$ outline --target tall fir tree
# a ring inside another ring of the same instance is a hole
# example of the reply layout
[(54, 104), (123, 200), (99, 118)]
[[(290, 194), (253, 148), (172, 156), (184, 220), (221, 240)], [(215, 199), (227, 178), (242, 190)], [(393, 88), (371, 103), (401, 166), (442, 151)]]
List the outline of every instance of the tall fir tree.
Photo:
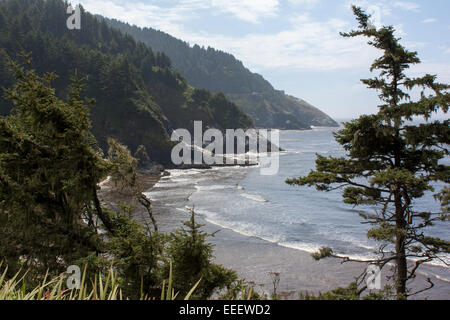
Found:
[[(340, 33), (345, 37), (369, 37), (368, 43), (384, 54), (373, 62), (370, 71), (380, 71), (379, 76), (361, 81), (369, 88), (377, 90), (382, 103), (377, 114), (362, 116), (356, 120), (346, 123), (344, 128), (335, 134), (335, 138), (349, 154), (342, 158), (317, 156), (316, 167), (308, 176), (287, 180), (288, 184), (302, 186), (315, 186), (318, 190), (327, 191), (342, 187), (344, 203), (367, 207), (360, 214), (372, 227), (366, 236), (380, 242), (379, 258), (364, 262), (375, 264), (382, 269), (389, 263), (395, 263), (394, 277), (397, 299), (403, 299), (433, 287), (432, 279), (426, 279), (431, 285), (414, 293), (408, 289), (408, 281), (415, 278), (419, 267), (424, 263), (441, 259), (441, 253), (450, 253), (450, 242), (429, 235), (428, 230), (433, 224), (448, 221), (448, 185), (450, 178), (450, 168), (445, 161), (449, 154), (448, 145), (450, 141), (449, 120), (431, 122), (430, 117), (437, 112), (447, 113), (450, 101), (449, 85), (436, 82), (436, 76), (428, 74), (422, 77), (410, 78), (405, 73), (410, 66), (420, 63), (417, 53), (409, 51), (400, 44), (392, 26), (386, 26), (376, 29), (371, 22), (370, 15), (354, 5), (353, 10), (360, 27), (348, 33)], [(435, 191), (435, 197), (442, 203), (442, 210), (437, 212), (422, 211), (414, 206), (415, 200), (431, 193)], [(324, 248), (312, 256), (318, 259), (331, 256), (351, 260), (333, 253), (332, 248)], [(411, 96), (414, 90), (420, 92), (420, 98), (415, 102)], [(420, 124), (415, 124), (417, 120), (427, 120)], [(440, 185), (442, 190), (435, 190)]]
[[(5, 90), (5, 94), (14, 106), (12, 114), (7, 117), (0, 117), (0, 226), (1, 241), (0, 257), (12, 267), (19, 259), (45, 273), (46, 269), (61, 271), (69, 264), (83, 257), (100, 251), (100, 246), (94, 229), (84, 225), (81, 221), (87, 212), (101, 210), (91, 205), (92, 198), (96, 193), (96, 187), (101, 178), (107, 174), (109, 166), (95, 147), (95, 140), (90, 132), (89, 110), (80, 97), (81, 83), (75, 78), (66, 100), (58, 99), (50, 83), (57, 77), (51, 73), (40, 76), (22, 65), (10, 60), (10, 65), (18, 82), (10, 89)], [(21, 53), (26, 66), (30, 62), (29, 54)]]
[(170, 235), (170, 242), (168, 248), (168, 256), (173, 262), (173, 276), (174, 286), (181, 296), (185, 296), (190, 288), (194, 286), (197, 281), (201, 280), (192, 297), (194, 299), (206, 299), (212, 296), (214, 293), (226, 288), (229, 289), (237, 279), (235, 271), (226, 268), (221, 265), (215, 264), (212, 262), (214, 245), (207, 241), (207, 237), (213, 237), (215, 233), (209, 234), (201, 230), (203, 225), (197, 223), (195, 219), (195, 212), (191, 209), (191, 216), (190, 220), (185, 222), (183, 227)]
[(135, 187), (137, 160), (132, 157), (128, 149), (113, 139), (109, 139), (108, 158), (104, 158), (90, 130), (89, 109), (80, 96), (83, 85), (75, 75), (66, 100), (55, 97), (55, 89), (50, 85), (56, 76), (53, 72), (41, 76), (28, 67), (31, 63), (30, 54), (21, 53), (22, 63), (15, 62), (6, 56), (17, 82), (9, 89), (5, 89), (5, 95), (14, 105), (12, 114), (6, 117), (0, 116), (0, 260), (8, 267), (6, 278), (13, 277), (21, 268), (28, 273), (33, 282), (42, 281), (47, 273), (52, 276), (64, 273), (69, 265), (86, 266), (88, 275), (107, 269), (113, 264), (122, 282), (121, 287), (126, 297), (134, 299), (158, 290), (163, 269), (159, 265), (163, 255), (163, 238), (156, 232), (152, 233), (133, 219), (131, 206), (119, 204), (117, 211), (104, 207), (98, 192), (100, 181), (108, 175), (121, 186)]

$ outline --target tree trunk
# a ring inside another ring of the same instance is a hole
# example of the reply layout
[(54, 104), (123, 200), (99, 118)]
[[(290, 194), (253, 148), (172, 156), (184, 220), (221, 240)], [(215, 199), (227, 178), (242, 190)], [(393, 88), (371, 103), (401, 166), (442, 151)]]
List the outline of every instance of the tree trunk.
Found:
[[(397, 257), (396, 262), (397, 275), (396, 284), (397, 299), (402, 300), (407, 298), (406, 293), (407, 271), (407, 263), (405, 251), (405, 236), (400, 233), (396, 234), (395, 248)], [(405, 230), (407, 224), (404, 217), (402, 205), (400, 192), (398, 191), (395, 195), (396, 224), (396, 228), (401, 231)]]
[(97, 192), (97, 188), (94, 184), (93, 189), (93, 196), (94, 204), (96, 209), (97, 215), (108, 230), (110, 232), (115, 235), (115, 227), (108, 215), (104, 214), (103, 210), (102, 209), (101, 204), (98, 198)]
[[(407, 281), (407, 265), (405, 245), (406, 236), (401, 232), (406, 231), (407, 223), (402, 202), (402, 189), (401, 185), (397, 183), (394, 190), (395, 215), (397, 232), (396, 233), (395, 249), (396, 251), (396, 267), (397, 271), (396, 286), (397, 299), (402, 300), (407, 299), (406, 291), (407, 289), (406, 285)], [(395, 151), (395, 168), (401, 168), (402, 166), (400, 147), (397, 147)], [(400, 123), (400, 119), (395, 119), (396, 137), (397, 141), (400, 140), (400, 132), (399, 127)], [(394, 76), (395, 92), (395, 99), (394, 106), (397, 107), (397, 89), (398, 85), (397, 80), (397, 75)]]

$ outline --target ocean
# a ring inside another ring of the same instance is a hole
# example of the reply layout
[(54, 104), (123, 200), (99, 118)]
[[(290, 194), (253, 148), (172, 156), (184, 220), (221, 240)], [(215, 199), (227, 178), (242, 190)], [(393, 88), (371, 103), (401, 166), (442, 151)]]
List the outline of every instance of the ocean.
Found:
[[(366, 234), (369, 227), (357, 213), (363, 209), (370, 213), (373, 208), (353, 207), (342, 202), (342, 191), (321, 192), (309, 187), (294, 187), (286, 184), (285, 179), (307, 175), (315, 166), (316, 154), (339, 157), (345, 155), (345, 150), (334, 140), (333, 133), (338, 128), (317, 128), (307, 131), (280, 131), (280, 146), (284, 151), (280, 153), (280, 169), (276, 176), (262, 176), (258, 167), (232, 167), (214, 168), (210, 170), (171, 170), (170, 175), (162, 178), (147, 194), (153, 201), (153, 208), (162, 231), (171, 231), (189, 217), (189, 209), (194, 208), (199, 218), (213, 228), (231, 231), (250, 238), (256, 238), (283, 247), (310, 253), (324, 246), (333, 248), (334, 252), (358, 259), (374, 257), (374, 252), (379, 244), (366, 238)], [(430, 275), (448, 283), (450, 293), (450, 270), (439, 260), (424, 268), (423, 275)], [(429, 234), (444, 239), (449, 239), (449, 223), (440, 223), (429, 229)], [(439, 210), (439, 204), (430, 193), (416, 203), (417, 207), (430, 210)], [(444, 261), (450, 262), (449, 256), (443, 256)]]

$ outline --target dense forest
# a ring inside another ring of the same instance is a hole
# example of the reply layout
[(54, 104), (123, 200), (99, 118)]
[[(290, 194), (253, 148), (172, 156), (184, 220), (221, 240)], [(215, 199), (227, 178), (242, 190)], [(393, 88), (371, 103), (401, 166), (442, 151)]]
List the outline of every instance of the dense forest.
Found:
[[(235, 272), (213, 262), (212, 245), (206, 241), (209, 236), (196, 221), (194, 212), (182, 228), (170, 234), (160, 234), (152, 213), (151, 201), (143, 194), (147, 187), (139, 181), (137, 170), (139, 160), (131, 155), (144, 155), (147, 151), (153, 159), (164, 160), (171, 145), (169, 134), (171, 126), (189, 126), (192, 119), (202, 119), (208, 124), (220, 128), (252, 126), (252, 120), (222, 95), (190, 87), (184, 78), (171, 68), (169, 59), (100, 22), (84, 11), (82, 30), (70, 31), (66, 28), (67, 3), (59, 0), (9, 0), (0, 2), (0, 40), (2, 51), (1, 75), (2, 93), (0, 124), (0, 300), (13, 298), (59, 299), (73, 294), (63, 290), (61, 276), (72, 266), (84, 267), (83, 278), (84, 284), (77, 294), (78, 299), (104, 299), (106, 294), (125, 299), (150, 299), (163, 296), (166, 282), (168, 299), (187, 296), (198, 299), (206, 299), (218, 291), (227, 292), (239, 284)], [(99, 193), (99, 183), (111, 179), (112, 186), (127, 195), (127, 200), (108, 206)], [(143, 208), (148, 225), (139, 224), (134, 218), (137, 208)], [(56, 282), (48, 279), (57, 279), (59, 289), (48, 290)], [(12, 283), (20, 283), (20, 289), (14, 291)], [(108, 278), (100, 278), (110, 270)], [(38, 285), (38, 290), (29, 289)]]
[(210, 47), (204, 48), (197, 45), (192, 46), (165, 33), (151, 28), (141, 28), (124, 23), (117, 20), (98, 17), (101, 21), (105, 21), (110, 25), (149, 45), (154, 49), (164, 53), (170, 57), (174, 67), (181, 72), (193, 87), (207, 89), (213, 92), (224, 92), (227, 98), (234, 102), (244, 111), (252, 117), (257, 127), (285, 129), (304, 129), (313, 126), (337, 126), (337, 123), (321, 111), (304, 101), (285, 94), (283, 91), (275, 90), (271, 84), (260, 75), (251, 72), (238, 60), (232, 55)]
[[(171, 61), (164, 53), (156, 52), (146, 45), (112, 28), (81, 8), (82, 26), (80, 30), (69, 30), (66, 26), (68, 3), (60, 0), (10, 0), (0, 2), (0, 23), (2, 30), (0, 37), (0, 47), (4, 49), (9, 56), (14, 57), (20, 49), (31, 53), (32, 67), (41, 73), (49, 71), (55, 72), (59, 77), (53, 83), (57, 96), (63, 96), (66, 92), (72, 76), (76, 73), (79, 78), (85, 78), (83, 96), (95, 99), (95, 103), (91, 113), (93, 132), (101, 147), (105, 150), (108, 137), (117, 139), (126, 145), (134, 152), (140, 145), (144, 145), (152, 159), (164, 163), (169, 162), (171, 144), (169, 136), (173, 128), (192, 128), (193, 120), (202, 120), (205, 127), (214, 127), (220, 129), (253, 127), (253, 122), (249, 117), (221, 93), (213, 94), (206, 90), (192, 88), (182, 75), (171, 67)], [(0, 85), (7, 88), (12, 85), (12, 76), (3, 59), (0, 63)], [(12, 105), (3, 98), (0, 102), (0, 113), (4, 115), (8, 114)]]

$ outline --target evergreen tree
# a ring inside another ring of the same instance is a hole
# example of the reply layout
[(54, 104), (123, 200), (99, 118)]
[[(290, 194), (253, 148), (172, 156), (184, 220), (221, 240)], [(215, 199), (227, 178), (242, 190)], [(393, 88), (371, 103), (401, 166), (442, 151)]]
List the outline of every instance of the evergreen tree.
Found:
[(138, 146), (136, 151), (134, 154), (134, 159), (135, 157), (138, 161), (138, 167), (140, 168), (144, 168), (149, 164), (151, 163), (150, 158), (145, 147), (146, 146), (141, 145), (139, 146)]
[[(0, 257), (12, 267), (21, 259), (44, 274), (46, 269), (63, 272), (66, 266), (92, 253), (97, 253), (101, 251), (95, 230), (82, 224), (82, 219), (94, 211), (100, 211), (99, 207), (92, 204), (93, 197), (96, 193), (96, 185), (109, 169), (109, 165), (102, 158), (95, 146), (95, 141), (90, 132), (89, 110), (80, 97), (81, 85), (75, 77), (67, 98), (63, 100), (57, 98), (50, 84), (55, 77), (54, 73), (41, 76), (10, 60), (10, 65), (18, 82), (11, 89), (5, 90), (6, 96), (14, 105), (12, 114), (7, 117), (0, 117), (0, 220)], [(24, 61), (29, 64), (29, 55), (21, 54)]]
[[(408, 290), (407, 282), (415, 278), (418, 268), (423, 264), (440, 258), (440, 254), (450, 252), (450, 242), (429, 235), (426, 230), (435, 223), (442, 223), (449, 219), (448, 211), (448, 184), (450, 179), (450, 167), (441, 161), (449, 155), (448, 145), (450, 141), (449, 120), (430, 122), (430, 117), (437, 111), (447, 112), (450, 102), (449, 85), (437, 83), (436, 76), (428, 74), (422, 77), (408, 78), (404, 72), (412, 65), (420, 63), (416, 52), (411, 52), (404, 48), (394, 34), (395, 30), (390, 26), (375, 29), (370, 22), (370, 17), (361, 8), (353, 6), (353, 11), (359, 23), (359, 29), (341, 35), (345, 37), (366, 36), (369, 40), (368, 44), (380, 50), (384, 54), (373, 62), (371, 71), (380, 70), (379, 76), (372, 79), (362, 80), (369, 88), (380, 92), (381, 105), (377, 114), (363, 116), (358, 119), (345, 124), (345, 128), (334, 135), (336, 139), (348, 153), (346, 157), (340, 158), (317, 156), (316, 169), (307, 176), (286, 181), (291, 185), (314, 186), (319, 190), (326, 191), (336, 188), (345, 188), (343, 192), (344, 202), (358, 206), (365, 206), (376, 209), (368, 214), (369, 209), (360, 214), (372, 227), (368, 232), (368, 237), (381, 242), (379, 250), (380, 258), (366, 262), (373, 263), (382, 268), (392, 262), (396, 266), (394, 275), (397, 299), (404, 299), (417, 293)], [(444, 210), (437, 212), (421, 211), (415, 208), (414, 201), (435, 190), (439, 186), (439, 182), (447, 186), (435, 196), (441, 200)], [(341, 257), (347, 261), (352, 260), (335, 254), (330, 248), (324, 248), (313, 256), (318, 259), (329, 256)], [(413, 89), (421, 90), (420, 100), (414, 102), (410, 95)], [(427, 121), (417, 126), (411, 121), (417, 117)], [(425, 290), (433, 286), (432, 281), (428, 279), (430, 285)]]
[(223, 266), (212, 263), (213, 245), (206, 242), (208, 237), (215, 235), (201, 231), (202, 226), (195, 221), (195, 213), (193, 209), (190, 220), (183, 223), (186, 228), (182, 228), (171, 234), (168, 250), (168, 254), (173, 263), (173, 280), (175, 292), (179, 292), (179, 296), (184, 297), (190, 289), (201, 279), (200, 283), (192, 297), (194, 299), (207, 299), (218, 290), (230, 287), (237, 278), (235, 272), (224, 268)]
[[(12, 88), (5, 90), (6, 98), (14, 104), (12, 115), (0, 118), (0, 260), (8, 266), (7, 279), (11, 277), (23, 266), (36, 282), (42, 281), (47, 271), (51, 277), (65, 272), (69, 265), (87, 265), (87, 276), (100, 271), (105, 271), (113, 265), (120, 279), (120, 287), (127, 298), (153, 297), (160, 296), (162, 280), (166, 275), (167, 256), (171, 258), (175, 267), (176, 289), (185, 295), (201, 277), (203, 279), (195, 296), (207, 299), (215, 291), (231, 284), (235, 279), (235, 273), (211, 262), (212, 256), (212, 245), (205, 243), (208, 234), (201, 231), (193, 216), (187, 225), (190, 229), (177, 232), (172, 236), (160, 235), (152, 211), (151, 200), (146, 197), (138, 184), (136, 171), (138, 160), (131, 156), (129, 149), (113, 139), (108, 139), (109, 148), (106, 160), (90, 131), (89, 108), (80, 97), (82, 86), (76, 76), (65, 100), (57, 98), (51, 84), (56, 76), (52, 72), (41, 77), (33, 70), (27, 69), (30, 62), (29, 54), (21, 53), (24, 64), (16, 63), (7, 57), (17, 81)], [(116, 206), (103, 207), (98, 194), (100, 180), (109, 175), (118, 186), (131, 190), (133, 199), (129, 205), (120, 203)], [(143, 225), (133, 219), (133, 200), (142, 204), (148, 211), (154, 230), (148, 225)], [(137, 154), (149, 161), (145, 147), (139, 146)], [(168, 239), (171, 245), (165, 247)]]
[[(95, 106), (90, 113), (93, 133), (104, 152), (108, 150), (107, 138), (112, 137), (124, 144), (134, 153), (139, 145), (144, 145), (151, 160), (171, 166), (170, 155), (172, 144), (170, 136), (172, 128), (188, 128), (194, 120), (204, 119), (205, 126), (223, 129), (227, 128), (225, 123), (214, 119), (210, 116), (214, 106), (206, 100), (206, 107), (195, 114), (186, 105), (190, 104), (192, 89), (180, 73), (172, 69), (169, 57), (162, 53), (155, 54), (152, 49), (143, 43), (135, 41), (130, 34), (123, 33), (110, 27), (104, 20), (87, 12), (81, 7), (82, 30), (67, 30), (66, 25), (68, 3), (62, 0), (0, 0), (0, 24), (2, 28), (0, 35), (0, 46), (11, 56), (15, 55), (20, 45), (27, 52), (33, 52), (33, 67), (40, 74), (50, 70), (59, 75), (52, 83), (57, 97), (66, 97), (71, 76), (76, 72), (82, 77), (86, 78), (84, 94), (96, 100)], [(236, 117), (232, 120), (236, 127), (252, 126), (252, 120), (235, 105), (227, 104), (224, 108), (231, 108)], [(0, 60), (0, 85), (9, 88), (13, 83), (11, 74), (3, 60)], [(11, 104), (0, 97), (0, 114), (9, 114)], [(199, 113), (202, 118), (195, 118)]]
[[(160, 283), (158, 275), (162, 273), (156, 264), (162, 258), (162, 238), (157, 234), (151, 234), (131, 218), (131, 208), (119, 204), (119, 210), (113, 211), (103, 207), (97, 193), (98, 183), (109, 174), (118, 185), (135, 189), (137, 160), (132, 157), (127, 148), (110, 138), (108, 158), (104, 160), (90, 131), (89, 110), (80, 97), (81, 83), (75, 78), (66, 100), (57, 98), (51, 84), (55, 74), (38, 75), (26, 66), (8, 60), (18, 82), (5, 93), (14, 106), (11, 116), (0, 117), (0, 261), (4, 261), (10, 274), (15, 274), (22, 264), (32, 273), (37, 281), (41, 280), (47, 271), (52, 275), (65, 272), (68, 265), (88, 265), (90, 273), (111, 266), (111, 258), (124, 281), (123, 288), (130, 297), (139, 297), (140, 288), (147, 293)], [(26, 64), (30, 63), (29, 55), (21, 54)], [(106, 235), (106, 239), (100, 236), (99, 229)]]

